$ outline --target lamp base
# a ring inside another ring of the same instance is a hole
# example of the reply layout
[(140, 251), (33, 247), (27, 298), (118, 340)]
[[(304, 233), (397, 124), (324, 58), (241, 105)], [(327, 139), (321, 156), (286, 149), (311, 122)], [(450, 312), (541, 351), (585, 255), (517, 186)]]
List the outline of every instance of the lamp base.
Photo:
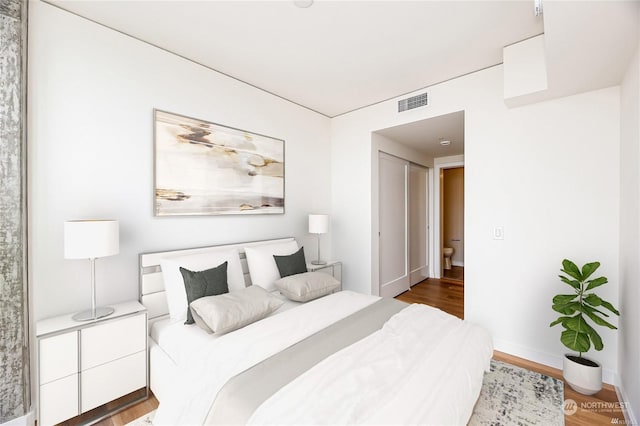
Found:
[(91, 309), (80, 312), (73, 315), (72, 319), (76, 321), (88, 321), (93, 320), (104, 317), (110, 315), (114, 312), (114, 309), (110, 307), (100, 307), (95, 309), (95, 311), (91, 310)]
[(326, 261), (316, 260), (310, 262), (312, 263), (310, 264), (315, 265), (326, 265), (327, 263)]

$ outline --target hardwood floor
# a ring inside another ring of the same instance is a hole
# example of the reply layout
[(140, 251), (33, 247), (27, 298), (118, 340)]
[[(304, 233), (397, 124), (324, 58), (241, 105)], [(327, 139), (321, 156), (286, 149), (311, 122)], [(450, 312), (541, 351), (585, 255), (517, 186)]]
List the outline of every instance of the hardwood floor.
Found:
[(150, 397), (146, 400), (134, 405), (107, 418), (95, 424), (95, 426), (123, 426), (132, 421), (156, 409), (159, 405), (159, 403), (155, 396), (150, 391)]
[(450, 270), (444, 269), (443, 272), (443, 278), (446, 279), (464, 282), (464, 267), (457, 266), (453, 265)]
[(440, 309), (459, 318), (464, 319), (464, 286), (452, 281), (430, 278), (414, 286), (409, 290), (396, 297), (396, 299), (409, 303), (417, 303), (426, 304)]
[[(575, 400), (575, 414), (565, 414), (565, 426), (575, 426), (624, 424), (625, 420), (614, 387), (606, 384), (600, 392), (592, 396), (581, 395), (565, 385), (565, 400)], [(447, 280), (428, 279), (415, 286), (410, 290), (396, 297), (396, 299), (411, 303), (421, 303), (436, 307), (460, 318), (464, 316), (463, 302), (464, 298), (464, 286)], [(98, 423), (99, 426), (121, 426), (157, 408), (159, 401), (152, 395), (150, 399), (134, 406)], [(493, 358), (523, 368), (538, 372), (562, 380), (562, 371), (521, 358), (495, 351)]]

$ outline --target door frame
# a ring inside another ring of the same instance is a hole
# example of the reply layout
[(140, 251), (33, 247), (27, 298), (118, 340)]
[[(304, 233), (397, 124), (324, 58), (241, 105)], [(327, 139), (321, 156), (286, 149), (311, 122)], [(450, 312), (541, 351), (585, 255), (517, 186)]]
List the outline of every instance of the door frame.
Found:
[[(409, 245), (408, 258), (408, 269), (410, 280), (410, 287), (416, 285), (425, 279), (432, 276), (430, 272), (431, 268), (431, 246), (430, 242), (431, 226), (431, 207), (430, 203), (431, 179), (432, 169), (409, 161), (408, 174), (408, 241)], [(425, 195), (424, 200), (425, 204), (424, 209), (425, 231), (424, 240), (424, 248), (426, 251), (426, 256), (422, 260), (426, 263), (417, 269), (412, 269), (412, 263), (411, 258), (413, 250), (412, 249), (413, 244), (412, 241), (413, 230), (411, 227), (411, 214), (413, 206), (412, 202), (414, 194), (411, 183), (411, 174), (412, 168), (421, 170), (424, 174), (425, 179), (424, 186)], [(419, 281), (414, 282), (415, 277)]]

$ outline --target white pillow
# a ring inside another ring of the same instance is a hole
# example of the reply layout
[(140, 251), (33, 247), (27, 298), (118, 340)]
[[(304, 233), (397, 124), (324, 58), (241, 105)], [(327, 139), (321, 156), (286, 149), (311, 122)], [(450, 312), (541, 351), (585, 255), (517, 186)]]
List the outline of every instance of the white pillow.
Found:
[(284, 302), (258, 286), (250, 286), (241, 291), (214, 296), (203, 297), (193, 301), (190, 306), (196, 324), (210, 333), (214, 332), (217, 336), (243, 327), (264, 318), (279, 308)]
[(183, 278), (179, 270), (180, 267), (193, 271), (200, 271), (212, 268), (218, 266), (226, 261), (228, 262), (227, 271), (227, 279), (229, 291), (236, 291), (245, 288), (244, 278), (240, 261), (239, 254), (237, 249), (226, 249), (218, 251), (210, 252), (177, 257), (172, 257), (161, 259), (160, 263), (162, 271), (170, 317), (173, 319), (186, 319), (188, 304)]
[(285, 297), (291, 300), (301, 302), (306, 302), (326, 295), (331, 293), (340, 286), (340, 282), (330, 275), (322, 272), (307, 272), (288, 276), (275, 281), (275, 285)]
[(254, 247), (246, 247), (245, 252), (251, 279), (253, 285), (258, 285), (269, 291), (275, 290), (274, 282), (281, 277), (273, 255), (289, 255), (297, 252), (299, 248), (296, 240), (289, 241), (291, 242), (277, 243)]

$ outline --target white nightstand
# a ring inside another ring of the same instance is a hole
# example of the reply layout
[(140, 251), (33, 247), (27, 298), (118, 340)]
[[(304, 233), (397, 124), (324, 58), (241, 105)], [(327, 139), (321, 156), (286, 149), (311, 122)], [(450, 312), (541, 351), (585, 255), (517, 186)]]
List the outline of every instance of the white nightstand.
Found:
[(328, 260), (326, 264), (322, 265), (316, 265), (309, 263), (306, 264), (308, 272), (319, 272), (326, 273), (333, 276), (335, 278), (341, 283), (340, 288), (337, 290), (342, 290), (342, 263), (339, 261)]
[[(82, 414), (82, 422), (91, 422), (111, 414), (132, 404), (148, 398), (147, 313), (145, 307), (136, 301), (112, 305), (116, 311), (109, 316), (85, 322), (73, 321), (72, 314), (41, 320), (36, 323), (36, 333), (38, 357), (38, 425), (43, 426), (55, 424)], [(103, 405), (119, 398), (116, 407)]]

